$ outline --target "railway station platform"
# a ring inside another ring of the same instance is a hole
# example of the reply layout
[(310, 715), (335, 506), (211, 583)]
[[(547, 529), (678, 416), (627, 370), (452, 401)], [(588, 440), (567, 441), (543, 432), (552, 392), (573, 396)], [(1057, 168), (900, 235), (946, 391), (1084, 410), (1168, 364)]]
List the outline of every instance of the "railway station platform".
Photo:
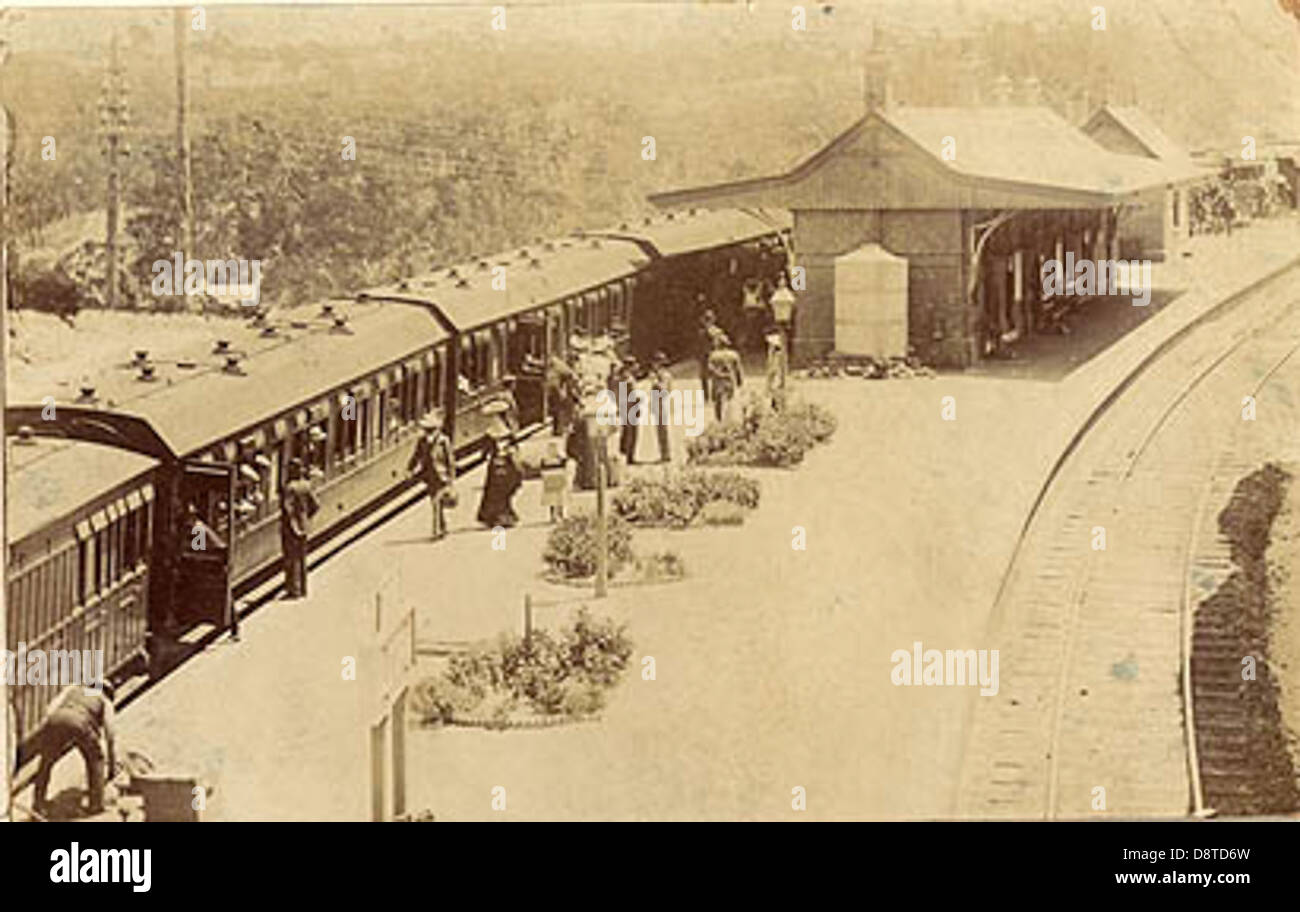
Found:
[[(969, 696), (959, 688), (895, 688), (889, 681), (889, 653), (917, 641), (940, 648), (983, 647), (993, 597), (1027, 511), (1062, 448), (1115, 388), (1186, 327), (1209, 316), (1222, 301), (1300, 261), (1297, 222), (1258, 225), (1218, 241), (1221, 247), (1180, 296), (1059, 379), (969, 372), (905, 381), (795, 380), (801, 394), (831, 407), (841, 421), (836, 437), (795, 472), (759, 471), (763, 502), (741, 528), (637, 532), (637, 551), (676, 550), (688, 565), (687, 581), (654, 586), (616, 587), (599, 603), (588, 590), (550, 584), (541, 575), (546, 528), (537, 481), (526, 482), (515, 501), (522, 524), (506, 533), (504, 551), (473, 520), (482, 468), (461, 480), (449, 538), (431, 543), (427, 502), (417, 503), (312, 568), (307, 600), (266, 602), (244, 618), (239, 642), (223, 637), (122, 709), (118, 746), (147, 753), (161, 774), (193, 776), (214, 786), (204, 820), (368, 820), (369, 712), (362, 681), (345, 680), (342, 665), (371, 646), (376, 595), (386, 611), (414, 608), (421, 674), (436, 669), (451, 650), (521, 627), (524, 593), (534, 596), (536, 625), (556, 627), (584, 605), (627, 624), (637, 650), (601, 721), (538, 731), (411, 730), (408, 807), (431, 810), (441, 819), (801, 819), (789, 808), (792, 785), (808, 788), (810, 819), (896, 819), (945, 816), (953, 812)], [(51, 793), (85, 784), (79, 757), (71, 753), (57, 767)], [(509, 811), (493, 812), (489, 790), (499, 784), (510, 788)], [(655, 655), (660, 678), (643, 682), (635, 659)], [(941, 396), (958, 399), (958, 421), (939, 421)], [(791, 551), (792, 526), (808, 530), (808, 552)], [(674, 372), (682, 385), (694, 380), (689, 362)], [(589, 507), (592, 494), (577, 494), (573, 505)]]

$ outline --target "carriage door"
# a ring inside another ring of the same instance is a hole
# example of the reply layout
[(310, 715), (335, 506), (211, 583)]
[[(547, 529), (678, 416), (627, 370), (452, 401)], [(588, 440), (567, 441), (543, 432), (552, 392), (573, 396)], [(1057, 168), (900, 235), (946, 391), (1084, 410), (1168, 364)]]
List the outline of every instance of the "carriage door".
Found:
[(176, 528), (178, 556), (177, 586), (174, 601), (176, 619), (183, 629), (205, 622), (225, 629), (232, 621), (231, 579), (234, 524), (234, 468), (231, 464), (208, 462), (188, 462), (183, 465), (180, 481)]

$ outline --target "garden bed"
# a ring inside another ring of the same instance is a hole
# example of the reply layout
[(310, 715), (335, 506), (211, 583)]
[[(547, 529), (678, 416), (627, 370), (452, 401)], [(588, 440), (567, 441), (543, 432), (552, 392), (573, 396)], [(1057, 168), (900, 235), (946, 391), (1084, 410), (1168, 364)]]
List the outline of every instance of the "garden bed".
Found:
[(815, 446), (827, 442), (834, 434), (837, 424), (834, 415), (822, 406), (794, 399), (782, 411), (774, 411), (764, 399), (750, 399), (743, 404), (741, 418), (713, 424), (687, 444), (688, 462), (698, 466), (730, 466), (739, 465), (777, 467), (790, 467), (801, 463), (807, 452)]
[(761, 488), (757, 481), (739, 473), (727, 471), (710, 472), (693, 469), (666, 471), (658, 476), (633, 477), (615, 495), (612, 502), (613, 511), (629, 522), (639, 526), (685, 528), (693, 524), (733, 525), (743, 522), (745, 512), (758, 506)]
[(623, 628), (606, 619), (593, 619), (584, 606), (573, 624), (556, 633), (538, 629), (527, 637), (504, 634), (492, 643), (481, 644), (453, 657), (441, 675), (423, 680), (415, 687), (414, 710), (426, 723), (503, 729), (544, 727), (598, 716), (604, 705), (606, 691), (617, 683), (628, 664), (634, 649)]

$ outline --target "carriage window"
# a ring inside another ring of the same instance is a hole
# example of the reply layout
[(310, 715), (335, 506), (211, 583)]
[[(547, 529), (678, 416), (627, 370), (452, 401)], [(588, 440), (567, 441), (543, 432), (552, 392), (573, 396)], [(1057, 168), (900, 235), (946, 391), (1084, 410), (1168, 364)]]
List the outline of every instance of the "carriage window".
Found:
[(91, 580), (92, 588), (92, 593), (97, 595), (105, 588), (107, 558), (105, 544), (105, 534), (101, 531), (95, 534), (94, 545), (93, 567)]
[(138, 510), (130, 509), (122, 521), (123, 533), (122, 559), (124, 570), (129, 572), (135, 568), (138, 551)]

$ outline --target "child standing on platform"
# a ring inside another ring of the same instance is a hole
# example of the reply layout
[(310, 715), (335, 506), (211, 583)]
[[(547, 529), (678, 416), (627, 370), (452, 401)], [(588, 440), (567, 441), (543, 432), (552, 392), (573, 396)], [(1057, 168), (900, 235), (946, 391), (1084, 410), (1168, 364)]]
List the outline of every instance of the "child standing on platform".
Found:
[(567, 458), (561, 454), (556, 441), (550, 441), (547, 445), (546, 454), (540, 463), (542, 482), (542, 505), (549, 509), (549, 520), (553, 523), (564, 517), (567, 505), (568, 485)]

